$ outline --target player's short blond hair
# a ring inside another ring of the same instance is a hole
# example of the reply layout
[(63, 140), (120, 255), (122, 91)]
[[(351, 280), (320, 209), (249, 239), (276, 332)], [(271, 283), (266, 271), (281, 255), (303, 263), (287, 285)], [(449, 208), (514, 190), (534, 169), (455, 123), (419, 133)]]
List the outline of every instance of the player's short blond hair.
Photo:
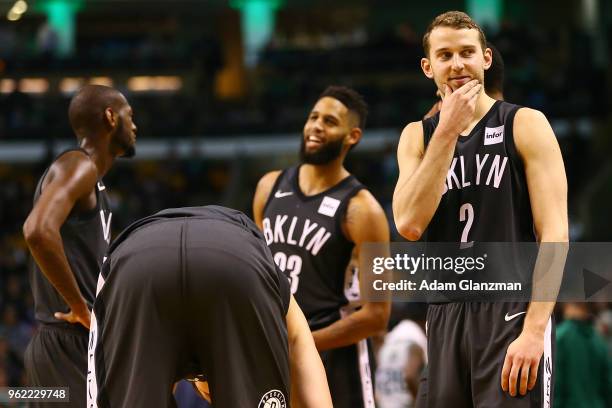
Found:
[(483, 52), (486, 48), (486, 37), (481, 27), (466, 13), (459, 11), (449, 11), (437, 16), (429, 25), (423, 37), (423, 48), (426, 56), (428, 57), (430, 49), (429, 38), (432, 31), (438, 27), (448, 27), (456, 29), (474, 29), (478, 31), (479, 35), (479, 39)]

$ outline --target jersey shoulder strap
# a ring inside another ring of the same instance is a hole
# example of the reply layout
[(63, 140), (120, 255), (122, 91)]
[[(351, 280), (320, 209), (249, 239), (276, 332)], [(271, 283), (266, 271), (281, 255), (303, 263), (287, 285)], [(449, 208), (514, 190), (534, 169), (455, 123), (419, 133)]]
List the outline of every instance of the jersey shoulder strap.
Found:
[(514, 119), (516, 114), (519, 109), (524, 108), (522, 106), (502, 101), (498, 104), (497, 117), (497, 122), (504, 126), (504, 134), (505, 132), (504, 142), (510, 154), (517, 164), (522, 167), (522, 163), (515, 144), (513, 131)]
[(281, 185), (281, 184), (285, 184), (286, 180), (291, 180), (291, 175), (295, 172), (297, 167), (296, 166), (285, 169), (283, 169), (276, 179), (270, 192), (266, 200), (263, 210), (264, 214), (275, 193)]
[(363, 189), (366, 187), (353, 175), (349, 175), (346, 185), (341, 189), (344, 191), (338, 211), (338, 216), (336, 219), (337, 228), (342, 229), (342, 223), (345, 219), (346, 213), (350, 202), (352, 198), (356, 195)]
[(422, 120), (423, 130), (424, 146), (427, 147), (430, 140), (439, 122), (440, 111), (431, 117)]

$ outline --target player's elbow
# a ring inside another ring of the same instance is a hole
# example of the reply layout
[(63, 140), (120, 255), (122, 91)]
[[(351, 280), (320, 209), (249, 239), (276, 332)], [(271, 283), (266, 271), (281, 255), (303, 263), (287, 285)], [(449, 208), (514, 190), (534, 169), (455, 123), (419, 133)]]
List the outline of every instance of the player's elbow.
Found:
[(34, 249), (44, 246), (46, 242), (50, 239), (52, 235), (48, 229), (38, 223), (34, 222), (29, 218), (25, 222), (22, 229), (23, 235), (26, 242), (29, 248)]
[(40, 233), (36, 227), (35, 223), (32, 222), (30, 218), (27, 218), (22, 227), (22, 232), (25, 240), (28, 245), (37, 241), (40, 237)]
[(396, 228), (399, 234), (405, 238), (411, 241), (415, 241), (419, 240), (422, 234), (424, 229), (422, 225), (418, 221), (418, 219), (414, 216), (412, 211), (408, 210), (400, 211), (394, 200), (393, 212), (394, 220)]
[(399, 219), (401, 220), (396, 220), (396, 226), (399, 234), (405, 238), (410, 241), (417, 241), (421, 238), (423, 231), (422, 227), (412, 220), (403, 220)]

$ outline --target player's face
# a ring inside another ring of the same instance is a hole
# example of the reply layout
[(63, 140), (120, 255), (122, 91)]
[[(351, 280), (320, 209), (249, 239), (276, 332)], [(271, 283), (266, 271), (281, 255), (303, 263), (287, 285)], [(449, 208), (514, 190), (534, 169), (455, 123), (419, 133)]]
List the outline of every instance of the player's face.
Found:
[(454, 91), (471, 80), (476, 79), (484, 85), (484, 72), (491, 64), (491, 52), (488, 48), (483, 51), (479, 39), (479, 32), (475, 29), (456, 29), (449, 27), (436, 27), (430, 34), (429, 40), (430, 48), (428, 58), (423, 58), (421, 62), (422, 69), (427, 77), (434, 80), (438, 89), (443, 92), (445, 83)]
[(322, 97), (315, 105), (309, 115), (304, 127), (300, 155), (303, 162), (311, 164), (327, 164), (340, 156), (345, 144), (345, 140), (351, 129), (349, 121), (349, 112), (345, 105), (336, 99), (329, 97)]
[(136, 134), (137, 128), (133, 120), (133, 111), (131, 106), (126, 102), (118, 112), (117, 126), (113, 134), (112, 140), (114, 145), (120, 149), (122, 153), (122, 157), (133, 157), (135, 154)]

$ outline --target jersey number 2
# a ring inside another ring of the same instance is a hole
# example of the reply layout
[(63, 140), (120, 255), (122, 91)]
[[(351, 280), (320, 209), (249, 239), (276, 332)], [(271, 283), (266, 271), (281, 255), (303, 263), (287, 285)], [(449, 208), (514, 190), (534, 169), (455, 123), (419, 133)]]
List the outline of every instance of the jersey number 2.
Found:
[(281, 271), (287, 274), (290, 281), (291, 291), (291, 295), (295, 294), (298, 288), (299, 282), (299, 275), (301, 271), (302, 264), (302, 260), (300, 256), (296, 255), (290, 255), (288, 258), (285, 253), (281, 252), (277, 252), (274, 256), (274, 261)]
[(472, 226), (474, 218), (474, 211), (473, 206), (469, 203), (465, 203), (460, 207), (459, 214), (459, 220), (462, 222), (466, 222), (461, 237), (461, 248), (470, 247), (474, 241), (468, 241), (468, 235)]

